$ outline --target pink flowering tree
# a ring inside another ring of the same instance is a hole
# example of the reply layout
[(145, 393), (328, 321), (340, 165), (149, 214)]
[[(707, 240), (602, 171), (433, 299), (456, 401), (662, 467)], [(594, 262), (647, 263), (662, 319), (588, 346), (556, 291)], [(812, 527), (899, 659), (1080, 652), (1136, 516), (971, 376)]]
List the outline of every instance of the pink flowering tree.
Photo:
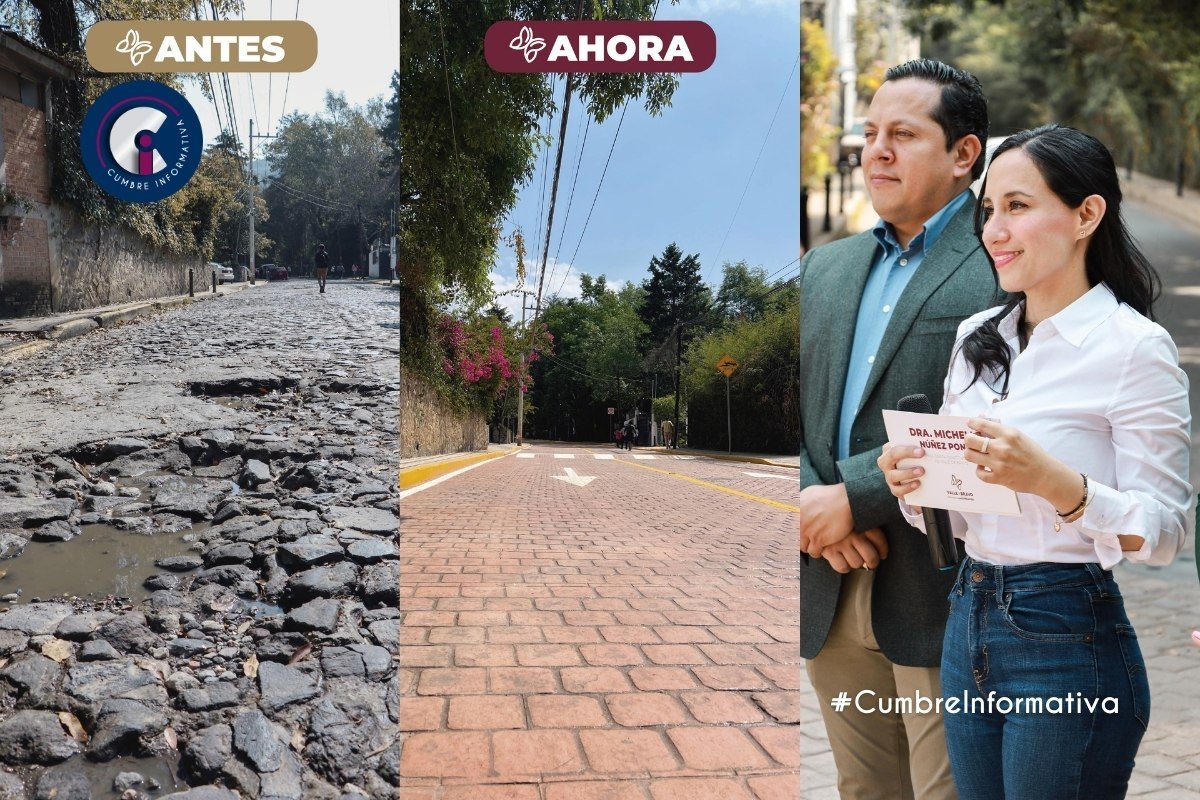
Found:
[(529, 362), (536, 361), (540, 354), (551, 353), (553, 337), (544, 324), (539, 323), (524, 333), (488, 315), (464, 320), (442, 313), (437, 324), (437, 338), (443, 376), (454, 386), (456, 394), (467, 399), (471, 406), (482, 409), (516, 391), (527, 392), (532, 382), (528, 368), (522, 376), (521, 357), (523, 351)]

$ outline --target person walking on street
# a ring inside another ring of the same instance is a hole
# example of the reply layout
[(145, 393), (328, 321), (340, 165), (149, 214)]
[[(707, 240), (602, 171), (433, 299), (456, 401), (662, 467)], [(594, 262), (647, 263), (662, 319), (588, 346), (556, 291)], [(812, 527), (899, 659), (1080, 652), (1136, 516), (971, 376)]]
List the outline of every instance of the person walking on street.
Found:
[(326, 286), (329, 270), (329, 257), (324, 244), (322, 243), (317, 246), (315, 257), (316, 276), (319, 286), (320, 293), (325, 293)]
[[(925, 536), (906, 521), (875, 462), (887, 438), (881, 412), (905, 395), (925, 393), (936, 408), (941, 401), (944, 374), (959, 323), (1000, 300), (989, 262), (974, 234), (972, 181), (983, 173), (982, 153), (989, 129), (986, 98), (973, 74), (923, 58), (891, 68), (871, 101), (866, 122), (863, 173), (879, 222), (872, 230), (808, 251), (800, 264), (800, 360), (805, 376), (800, 393), (801, 466), (800, 549), (801, 654), (819, 701), (838, 773), (842, 800), (952, 800), (955, 792), (940, 713), (918, 713), (915, 697), (940, 697), (939, 668), (952, 575), (942, 575), (931, 565)], [(833, 710), (833, 698), (858, 696), (870, 691), (871, 703)]]
[(671, 448), (673, 443), (674, 435), (674, 427), (673, 422), (669, 419), (664, 419), (661, 425), (663, 444), (665, 448)]

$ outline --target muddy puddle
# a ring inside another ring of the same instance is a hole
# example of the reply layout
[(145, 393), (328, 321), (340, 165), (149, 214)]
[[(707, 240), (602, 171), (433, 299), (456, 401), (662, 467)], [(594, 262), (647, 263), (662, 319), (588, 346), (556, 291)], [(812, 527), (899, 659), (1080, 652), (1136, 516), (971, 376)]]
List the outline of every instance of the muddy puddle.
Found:
[[(120, 773), (138, 773), (144, 779), (141, 784), (130, 784), (140, 792), (141, 796), (158, 797), (187, 788), (185, 783), (177, 778), (178, 767), (174, 759), (121, 757), (105, 763), (94, 763), (79, 755), (53, 768), (57, 771), (81, 772), (86, 776), (93, 799), (121, 798), (122, 792), (114, 788), (114, 783)], [(17, 776), (26, 784), (26, 797), (34, 797), (38, 778), (44, 770), (27, 768), (17, 771)]]
[(162, 570), (153, 563), (163, 557), (196, 553), (188, 548), (198, 534), (210, 527), (210, 523), (200, 522), (185, 531), (148, 535), (129, 532), (103, 523), (81, 526), (81, 534), (67, 542), (29, 542), (20, 556), (0, 561), (0, 596), (19, 591), (21, 602), (62, 596), (99, 599), (110, 595), (127, 598), (135, 602), (146, 599), (152, 592), (142, 585), (147, 577)]

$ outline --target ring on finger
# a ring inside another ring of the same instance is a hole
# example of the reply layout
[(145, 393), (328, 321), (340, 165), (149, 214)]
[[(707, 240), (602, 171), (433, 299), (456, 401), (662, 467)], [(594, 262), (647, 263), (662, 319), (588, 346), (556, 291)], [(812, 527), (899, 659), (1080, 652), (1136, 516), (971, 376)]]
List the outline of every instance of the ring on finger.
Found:
[(984, 438), (983, 443), (981, 450), (980, 449), (981, 454), (987, 454), (990, 441), (988, 438)]

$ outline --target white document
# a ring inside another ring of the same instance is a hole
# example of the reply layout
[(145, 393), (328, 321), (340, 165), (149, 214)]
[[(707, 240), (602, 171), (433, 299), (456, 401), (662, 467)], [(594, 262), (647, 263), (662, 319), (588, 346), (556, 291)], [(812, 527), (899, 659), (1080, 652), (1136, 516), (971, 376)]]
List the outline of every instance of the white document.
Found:
[(889, 442), (895, 445), (921, 446), (926, 454), (915, 462), (925, 470), (918, 488), (904, 497), (910, 505), (975, 513), (1017, 516), (1021, 514), (1017, 493), (1003, 486), (982, 482), (976, 475), (977, 465), (965, 461), (966, 436), (972, 432), (967, 425), (969, 417), (949, 416), (883, 410), (884, 420)]

